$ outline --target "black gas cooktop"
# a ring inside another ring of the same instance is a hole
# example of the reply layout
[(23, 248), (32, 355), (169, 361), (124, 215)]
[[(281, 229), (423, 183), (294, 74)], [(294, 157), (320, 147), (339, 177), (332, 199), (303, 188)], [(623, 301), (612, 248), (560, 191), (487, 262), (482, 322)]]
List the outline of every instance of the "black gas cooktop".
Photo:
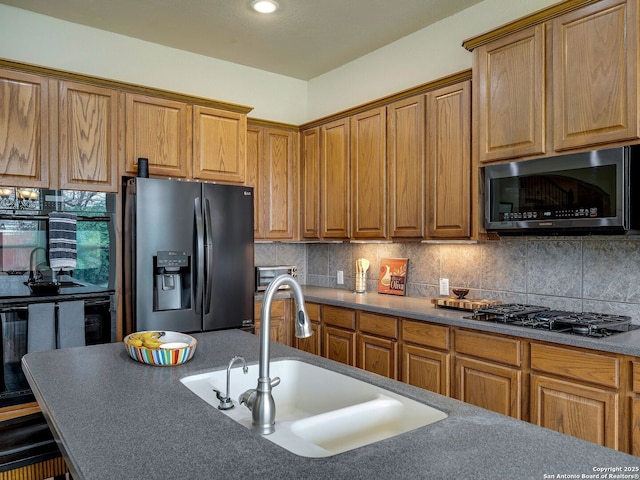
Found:
[(480, 308), (474, 311), (473, 315), (466, 318), (497, 323), (503, 323), (516, 326), (598, 338), (607, 337), (619, 333), (631, 331), (640, 328), (640, 326), (632, 324), (629, 316), (584, 312), (576, 312), (556, 310), (544, 307), (520, 304), (500, 304)]

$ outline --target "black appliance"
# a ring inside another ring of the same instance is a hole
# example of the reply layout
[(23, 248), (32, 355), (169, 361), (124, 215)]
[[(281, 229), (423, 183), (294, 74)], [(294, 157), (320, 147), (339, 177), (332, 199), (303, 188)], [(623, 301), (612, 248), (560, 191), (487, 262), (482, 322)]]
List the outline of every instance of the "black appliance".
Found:
[(484, 168), (485, 190), (485, 229), (502, 234), (586, 234), (590, 233), (617, 234), (640, 230), (640, 145), (615, 148), (570, 154), (546, 158), (488, 166)]
[(640, 326), (631, 323), (631, 317), (620, 315), (585, 312), (575, 312), (555, 310), (546, 307), (518, 304), (501, 304), (483, 307), (475, 310), (470, 319), (502, 323), (527, 328), (537, 329), (597, 338), (608, 337), (619, 333), (631, 331), (640, 328)]
[(249, 327), (253, 325), (254, 286), (253, 187), (202, 183), (137, 177), (126, 179), (124, 205), (124, 256), (125, 288), (124, 303), (126, 331), (147, 330), (169, 330), (185, 332)]

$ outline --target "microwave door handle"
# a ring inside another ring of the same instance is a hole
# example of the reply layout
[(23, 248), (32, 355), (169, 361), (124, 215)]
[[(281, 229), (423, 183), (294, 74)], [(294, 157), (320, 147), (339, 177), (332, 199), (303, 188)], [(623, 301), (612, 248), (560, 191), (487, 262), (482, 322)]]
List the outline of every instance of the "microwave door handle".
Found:
[(204, 266), (204, 225), (203, 221), (201, 199), (197, 196), (194, 200), (194, 213), (196, 233), (196, 257), (194, 262), (195, 266), (195, 312), (200, 315), (201, 309), (203, 294)]
[(206, 265), (207, 267), (205, 273), (205, 298), (204, 309), (206, 315), (211, 311), (211, 303), (213, 283), (213, 244), (212, 231), (211, 212), (209, 200), (205, 199), (204, 207), (205, 233), (205, 251)]

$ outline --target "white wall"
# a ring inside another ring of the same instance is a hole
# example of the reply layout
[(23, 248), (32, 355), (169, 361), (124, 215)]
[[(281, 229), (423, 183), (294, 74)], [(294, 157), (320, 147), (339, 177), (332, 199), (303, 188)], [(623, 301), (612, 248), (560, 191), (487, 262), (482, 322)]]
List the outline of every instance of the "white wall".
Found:
[(314, 79), (309, 82), (307, 107), (309, 120), (316, 119), (337, 112), (471, 68), (472, 54), (462, 47), (462, 41), (559, 2), (556, 0), (486, 0), (399, 40)]
[(557, 0), (486, 0), (476, 5), (308, 82), (190, 53), (64, 21), (0, 4), (0, 58), (6, 59), (184, 93), (253, 107), (250, 117), (298, 125), (403, 90), (428, 82), (471, 67), (471, 54), (461, 46), (462, 41), (557, 2)]

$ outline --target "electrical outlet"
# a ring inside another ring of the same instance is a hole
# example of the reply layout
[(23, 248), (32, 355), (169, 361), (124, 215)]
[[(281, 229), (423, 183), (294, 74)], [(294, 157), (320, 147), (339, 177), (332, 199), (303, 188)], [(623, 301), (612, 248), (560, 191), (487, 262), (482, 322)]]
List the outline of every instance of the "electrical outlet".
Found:
[(344, 278), (343, 271), (339, 270), (337, 272), (337, 284), (339, 285), (343, 285), (344, 283)]
[(445, 278), (440, 278), (439, 283), (439, 291), (440, 295), (449, 295), (449, 279)]

